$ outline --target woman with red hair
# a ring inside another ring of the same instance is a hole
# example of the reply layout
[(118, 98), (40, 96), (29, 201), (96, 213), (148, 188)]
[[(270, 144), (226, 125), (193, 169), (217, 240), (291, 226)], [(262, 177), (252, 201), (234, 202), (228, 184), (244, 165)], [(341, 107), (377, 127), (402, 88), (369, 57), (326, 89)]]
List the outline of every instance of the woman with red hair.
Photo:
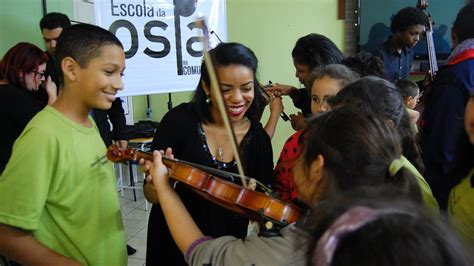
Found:
[(40, 111), (45, 105), (35, 99), (32, 93), (36, 92), (41, 84), (46, 81), (45, 88), (49, 96), (48, 104), (52, 104), (55, 100), (57, 96), (57, 88), (49, 77), (45, 80), (44, 73), (48, 57), (41, 49), (34, 45), (26, 42), (21, 42), (9, 49), (0, 62), (0, 113), (2, 120), (2, 129), (0, 132), (0, 173), (2, 172), (10, 157), (12, 148), (14, 142), (34, 115)]

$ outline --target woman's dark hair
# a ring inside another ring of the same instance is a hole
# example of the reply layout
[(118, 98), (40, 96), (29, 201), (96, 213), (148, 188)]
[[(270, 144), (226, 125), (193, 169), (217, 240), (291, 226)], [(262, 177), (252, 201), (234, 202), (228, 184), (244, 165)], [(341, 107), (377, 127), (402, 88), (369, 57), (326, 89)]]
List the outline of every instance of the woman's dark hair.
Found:
[(341, 62), (352, 70), (356, 72), (362, 77), (370, 75), (381, 77), (383, 78), (385, 76), (383, 62), (380, 58), (367, 52), (362, 51), (354, 55), (346, 58)]
[(71, 24), (70, 20), (66, 14), (56, 12), (52, 12), (47, 14), (40, 20), (39, 27), (40, 25), (40, 30), (47, 29), (51, 30), (57, 28), (62, 28), (64, 29), (71, 26)]
[[(320, 116), (317, 116), (309, 121), (307, 127), (303, 133), (304, 138), (300, 138), (301, 153), (300, 158), (306, 169), (318, 155), (322, 155), (324, 159), (324, 174), (327, 186), (324, 191), (329, 194), (350, 190), (362, 186), (376, 186), (389, 185), (404, 192), (416, 201), (421, 202), (421, 193), (416, 179), (408, 170), (403, 167), (392, 176), (389, 172), (389, 166), (396, 159), (401, 157), (402, 151), (398, 135), (393, 128), (389, 126), (387, 122), (372, 112), (366, 112), (352, 105), (347, 105), (333, 110)], [(323, 198), (329, 195), (322, 195)]]
[(341, 63), (344, 57), (343, 54), (331, 40), (324, 36), (319, 34), (313, 33), (300, 38), (296, 43), (292, 51), (292, 56), (295, 62), (299, 64), (308, 65), (311, 71), (318, 66), (332, 64), (337, 63)]
[(380, 115), (386, 120), (390, 120), (400, 135), (402, 143), (403, 155), (417, 168), (420, 173), (424, 173), (424, 167), (420, 155), (420, 151), (411, 128), (409, 116), (403, 103), (400, 93), (394, 84), (384, 79), (373, 76), (366, 76), (350, 84), (344, 88), (334, 97), (328, 99), (328, 103), (333, 107), (342, 105), (355, 104), (361, 109)]
[[(213, 49), (209, 51), (209, 53), (212, 59), (215, 69), (222, 67), (233, 65), (239, 65), (244, 66), (252, 70), (254, 77), (254, 99), (250, 107), (244, 115), (254, 122), (259, 121), (261, 112), (262, 105), (264, 101), (261, 94), (259, 92), (259, 83), (256, 76), (258, 65), (258, 61), (252, 50), (245, 46), (239, 43), (220, 43)], [(206, 123), (213, 122), (213, 119), (210, 112), (210, 107), (212, 103), (206, 103), (207, 96), (202, 85), (202, 81), (210, 87), (210, 80), (208, 70), (204, 62), (201, 65), (201, 77), (193, 96), (192, 101), (194, 104), (195, 110), (200, 118)]]
[(402, 32), (406, 31), (409, 27), (413, 26), (420, 25), (427, 27), (429, 23), (426, 15), (421, 9), (413, 7), (405, 7), (397, 12), (393, 18), (391, 24), (390, 28), (392, 33)]
[(471, 2), (465, 5), (459, 12), (453, 25), (453, 28), (456, 33), (458, 40), (459, 43), (465, 40), (470, 38), (474, 38), (474, 31), (473, 27), (474, 23), (474, 1), (471, 1)]
[(359, 228), (339, 238), (331, 261), (330, 266), (348, 265), (387, 266), (442, 266), (446, 265), (459, 266), (473, 265), (466, 248), (450, 229), (447, 225), (434, 218), (421, 207), (406, 199), (406, 197), (389, 188), (359, 188), (330, 198), (322, 202), (314, 209), (307, 225), (312, 233), (313, 239), (308, 247), (308, 265), (314, 265), (314, 258), (318, 256), (315, 252), (317, 244), (321, 237), (342, 214), (355, 207), (367, 207), (378, 213), (376, 218)]
[(48, 58), (47, 54), (35, 45), (30, 43), (24, 42), (20, 42), (8, 50), (0, 62), (0, 80), (6, 80), (10, 84), (14, 85), (21, 88), (25, 88), (25, 77), (21, 78), (19, 74), (21, 72), (25, 74), (32, 71), (37, 71), (39, 66), (40, 65), (47, 62)]

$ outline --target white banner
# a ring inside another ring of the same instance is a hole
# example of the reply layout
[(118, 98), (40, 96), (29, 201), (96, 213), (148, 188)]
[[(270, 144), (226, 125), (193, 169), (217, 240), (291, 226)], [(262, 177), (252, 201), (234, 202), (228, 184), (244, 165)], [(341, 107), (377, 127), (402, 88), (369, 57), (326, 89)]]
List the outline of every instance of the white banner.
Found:
[[(95, 0), (94, 6), (95, 12), (95, 21), (97, 25), (109, 30), (117, 36), (123, 44), (126, 55), (126, 69), (123, 77), (125, 89), (120, 92), (119, 96), (129, 96), (194, 90), (199, 80), (203, 46), (202, 41), (203, 31), (200, 25), (195, 22), (199, 18), (204, 17), (209, 31), (216, 33), (222, 41), (227, 41), (227, 29), (226, 4), (225, 0)], [(219, 41), (214, 34), (210, 34), (210, 46), (215, 47)]]

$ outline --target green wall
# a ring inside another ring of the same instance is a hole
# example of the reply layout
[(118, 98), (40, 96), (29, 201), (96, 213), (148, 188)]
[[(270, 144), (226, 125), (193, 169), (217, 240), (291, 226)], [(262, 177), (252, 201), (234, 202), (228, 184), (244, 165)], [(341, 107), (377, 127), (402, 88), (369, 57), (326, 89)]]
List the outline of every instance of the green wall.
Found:
[[(259, 60), (259, 78), (263, 84), (269, 81), (299, 86), (296, 78), (291, 56), (291, 52), (296, 41), (300, 37), (313, 32), (325, 35), (335, 42), (341, 50), (344, 42), (344, 22), (337, 20), (337, 1), (331, 0), (227, 0), (228, 36), (230, 41), (238, 41), (250, 47), (256, 54)], [(277, 159), (285, 141), (294, 131), (289, 123), (280, 119), (275, 135), (272, 140), (275, 163)], [(288, 97), (284, 97), (285, 111), (288, 115), (297, 111)], [(262, 120), (262, 125), (266, 122), (269, 112), (268, 107)]]
[[(299, 86), (294, 74), (294, 69), (290, 55), (294, 44), (298, 38), (312, 32), (319, 33), (327, 36), (332, 40), (343, 50), (344, 36), (344, 26), (342, 20), (337, 20), (337, 0), (227, 0), (228, 32), (229, 41), (240, 42), (250, 47), (256, 54), (259, 60), (259, 77), (263, 84), (269, 81)], [(9, 48), (18, 42), (23, 41), (32, 42), (40, 47), (44, 47), (38, 25), (43, 13), (42, 0), (0, 0), (0, 55), (4, 54)], [(289, 123), (280, 120), (276, 133), (272, 141), (275, 161), (277, 158), (286, 138), (294, 132)], [(152, 119), (159, 121), (167, 110), (168, 94), (158, 94), (150, 96), (152, 112)], [(47, 0), (48, 11), (59, 11), (73, 17), (72, 0)], [(146, 119), (146, 101), (144, 96), (133, 97), (134, 115), (134, 121)], [(191, 96), (190, 92), (172, 93), (172, 101), (174, 106), (189, 100)], [(285, 113), (289, 114), (297, 112), (289, 98), (284, 97)], [(261, 122), (265, 124), (268, 114), (268, 109)]]
[[(41, 0), (0, 0), (0, 56), (6, 53), (7, 50), (17, 43), (23, 41), (32, 43), (42, 48), (44, 47), (44, 44), (39, 27), (39, 22), (43, 14), (43, 5)], [(72, 0), (47, 0), (48, 12), (56, 11), (64, 13), (73, 18)]]

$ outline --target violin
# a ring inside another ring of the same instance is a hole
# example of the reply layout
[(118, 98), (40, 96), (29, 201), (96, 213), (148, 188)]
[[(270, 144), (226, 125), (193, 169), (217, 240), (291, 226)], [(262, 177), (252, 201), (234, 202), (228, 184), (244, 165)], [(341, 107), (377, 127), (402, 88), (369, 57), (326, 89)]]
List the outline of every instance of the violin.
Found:
[[(301, 214), (301, 209), (294, 205), (272, 197), (264, 193), (252, 190), (231, 182), (222, 179), (201, 169), (198, 165), (180, 160), (163, 157), (163, 162), (169, 169), (169, 174), (171, 178), (182, 183), (194, 192), (208, 200), (242, 216), (254, 221), (264, 224), (267, 229), (271, 229), (275, 225), (283, 227), (298, 220)], [(153, 161), (153, 154), (144, 152), (129, 147), (124, 150), (113, 144), (107, 149), (107, 157), (110, 161), (117, 162), (136, 161), (142, 159)], [(217, 172), (226, 172), (213, 169)]]
[[(271, 92), (269, 92), (265, 91), (265, 88), (272, 86), (272, 82), (270, 80), (269, 83), (266, 85), (259, 84), (259, 90), (261, 94), (265, 101), (265, 105), (268, 105), (270, 102)], [(282, 112), (280, 115), (281, 118), (285, 121), (289, 121), (290, 119), (287, 114), (283, 111)]]

